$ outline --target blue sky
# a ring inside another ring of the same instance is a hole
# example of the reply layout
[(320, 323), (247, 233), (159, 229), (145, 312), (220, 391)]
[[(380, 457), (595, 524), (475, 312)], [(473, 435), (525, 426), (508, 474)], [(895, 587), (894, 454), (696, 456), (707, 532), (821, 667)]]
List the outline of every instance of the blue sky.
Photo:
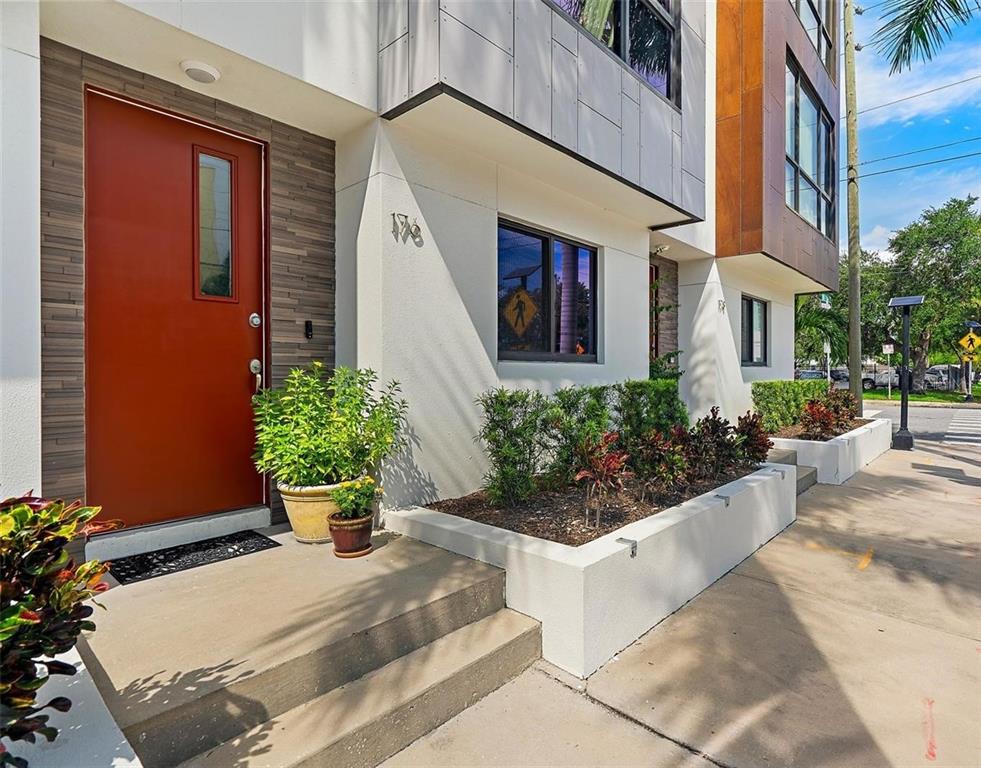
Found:
[[(857, 54), (857, 90), (859, 111), (976, 75), (970, 82), (859, 115), (859, 162), (943, 144), (962, 142), (952, 146), (860, 166), (859, 175), (961, 155), (981, 152), (981, 15), (977, 14), (971, 24), (957, 28), (951, 41), (931, 62), (915, 64), (912, 70), (890, 77), (888, 65), (870, 44)], [(860, 214), (862, 247), (885, 252), (890, 233), (914, 220), (923, 209), (972, 193), (981, 198), (981, 153), (974, 157), (863, 179), (860, 184)], [(877, 15), (881, 9), (872, 8), (855, 19), (858, 42), (868, 44), (881, 22)], [(839, 219), (841, 248), (847, 248), (845, 184), (839, 186)], [(839, 169), (843, 169), (846, 149), (845, 124), (842, 119)], [(844, 87), (840, 114), (844, 115)], [(874, 6), (878, 0), (871, 0), (864, 5)]]

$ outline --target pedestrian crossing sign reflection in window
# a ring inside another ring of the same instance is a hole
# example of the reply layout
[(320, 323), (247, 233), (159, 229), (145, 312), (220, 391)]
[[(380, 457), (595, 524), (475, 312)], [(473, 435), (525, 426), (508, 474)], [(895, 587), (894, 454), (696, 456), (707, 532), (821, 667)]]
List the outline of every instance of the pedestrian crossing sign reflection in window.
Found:
[(507, 322), (519, 337), (524, 335), (532, 321), (538, 312), (538, 308), (529, 293), (523, 288), (519, 287), (513, 292), (504, 309), (504, 315)]

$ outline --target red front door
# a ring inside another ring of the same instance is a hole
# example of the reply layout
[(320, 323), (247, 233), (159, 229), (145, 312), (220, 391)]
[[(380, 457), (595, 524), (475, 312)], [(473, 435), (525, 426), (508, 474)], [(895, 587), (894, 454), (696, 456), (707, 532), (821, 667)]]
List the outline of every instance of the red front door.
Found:
[(263, 482), (251, 463), (254, 440), (250, 400), (257, 383), (251, 367), (264, 360), (262, 153), (261, 145), (91, 90), (86, 94), (85, 197), (86, 248), (85, 274), (86, 501), (104, 506), (104, 518), (119, 518), (131, 526), (256, 505), (263, 502)]

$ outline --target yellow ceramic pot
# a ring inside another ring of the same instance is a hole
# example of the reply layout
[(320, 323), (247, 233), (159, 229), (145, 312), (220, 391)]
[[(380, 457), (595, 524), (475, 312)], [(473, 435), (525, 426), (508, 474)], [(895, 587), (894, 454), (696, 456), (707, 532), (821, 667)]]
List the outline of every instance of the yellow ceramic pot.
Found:
[(340, 510), (331, 497), (332, 492), (346, 483), (312, 486), (290, 486), (277, 484), (295, 537), (298, 541), (306, 543), (323, 543), (331, 541), (328, 518), (332, 514)]

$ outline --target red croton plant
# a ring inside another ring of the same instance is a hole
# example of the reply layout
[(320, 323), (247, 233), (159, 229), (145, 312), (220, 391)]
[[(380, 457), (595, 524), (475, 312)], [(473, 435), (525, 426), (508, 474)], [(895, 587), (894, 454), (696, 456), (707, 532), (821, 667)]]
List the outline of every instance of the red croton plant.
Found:
[[(0, 737), (11, 742), (22, 740), (33, 744), (39, 735), (52, 742), (58, 731), (48, 724), (49, 716), (44, 710), (69, 711), (72, 701), (60, 695), (38, 705), (39, 691), (53, 674), (73, 675), (76, 667), (53, 658), (74, 648), (81, 631), (96, 629), (90, 618), (94, 609), (87, 601), (108, 587), (102, 579), (109, 565), (95, 560), (76, 565), (65, 548), (72, 539), (120, 527), (119, 522), (93, 523), (101, 508), (75, 503), (67, 504), (29, 495), (0, 501), (0, 674)], [(0, 766), (26, 767), (27, 760), (12, 755), (0, 743)]]
[(624, 480), (634, 475), (628, 468), (629, 454), (616, 448), (620, 435), (615, 432), (607, 432), (597, 441), (585, 440), (580, 449), (580, 459), (584, 468), (579, 471), (575, 477), (576, 482), (587, 481), (587, 519), (591, 506), (595, 507), (597, 528), (599, 526), (603, 499), (624, 489)]

